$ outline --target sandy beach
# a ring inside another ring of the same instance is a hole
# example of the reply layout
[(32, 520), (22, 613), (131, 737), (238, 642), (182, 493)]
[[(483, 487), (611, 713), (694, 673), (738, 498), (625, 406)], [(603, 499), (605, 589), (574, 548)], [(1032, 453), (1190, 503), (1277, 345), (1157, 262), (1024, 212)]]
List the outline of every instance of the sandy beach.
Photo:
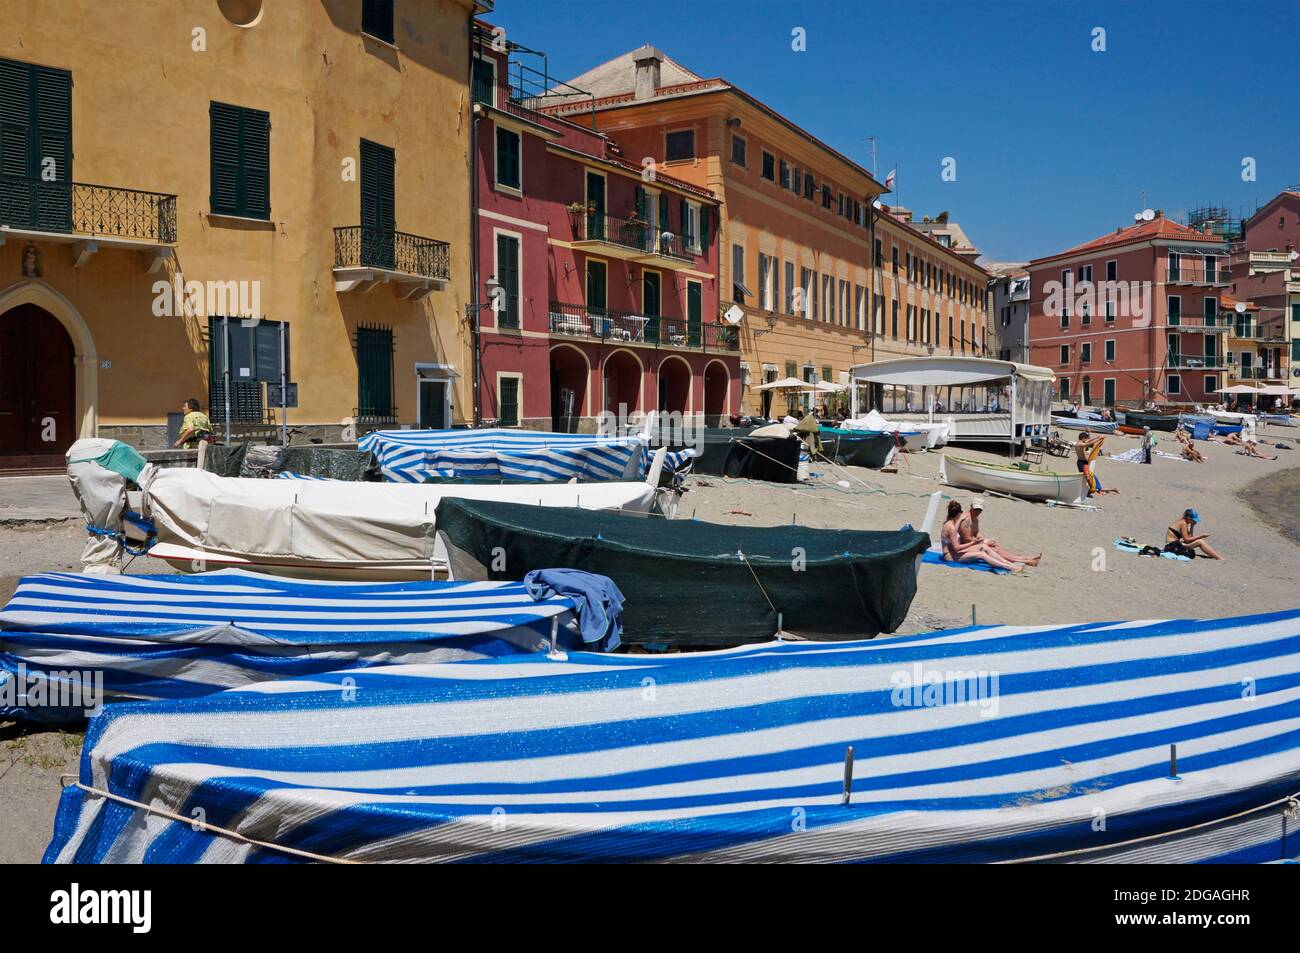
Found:
[[(1041, 624), (1182, 617), (1216, 617), (1297, 607), (1294, 561), (1300, 554), (1300, 449), (1263, 449), (1278, 461), (1250, 459), (1223, 445), (1201, 444), (1209, 462), (1197, 464), (1159, 457), (1150, 466), (1100, 459), (1098, 471), (1102, 483), (1121, 492), (1094, 499), (1096, 510), (1055, 507), (986, 495), (983, 533), (1018, 551), (1044, 554), (1041, 566), (1016, 575), (998, 575), (942, 566), (922, 566), (916, 599), (899, 634), (970, 625), (974, 608), (977, 623)], [(706, 477), (688, 478), (679, 515), (724, 524), (889, 529), (922, 522), (930, 494), (938, 491), (968, 504), (973, 493), (937, 483), (940, 453), (1005, 462), (999, 454), (964, 447), (904, 456), (896, 474), (815, 464), (816, 480), (796, 486)], [(59, 775), (76, 771), (81, 732), (0, 723), (0, 799), (7, 807), (0, 824), (0, 862), (35, 862), (48, 842), (59, 791)], [(85, 535), (77, 520), (0, 527), (0, 599), (7, 599), (21, 575), (50, 570), (75, 570)], [(1195, 507), (1225, 561), (1142, 558), (1114, 550), (1113, 539), (1125, 535), (1162, 546), (1166, 527), (1188, 507)], [(1135, 439), (1116, 434), (1106, 439), (1104, 455), (1137, 446)], [(159, 560), (137, 559), (128, 568), (133, 573), (168, 571)], [(1263, 437), (1295, 448), (1295, 439), (1270, 431)], [(1071, 459), (1048, 458), (1055, 469), (1072, 470)], [(798, 632), (798, 620), (787, 620), (787, 627)], [(1161, 449), (1177, 446), (1168, 438)]]

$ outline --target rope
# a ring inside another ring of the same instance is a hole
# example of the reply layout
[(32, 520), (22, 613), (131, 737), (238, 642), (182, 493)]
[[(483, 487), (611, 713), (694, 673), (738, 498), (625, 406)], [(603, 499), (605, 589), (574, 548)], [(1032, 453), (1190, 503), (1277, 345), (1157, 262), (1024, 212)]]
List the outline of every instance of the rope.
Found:
[(1293, 795), (1283, 797), (1271, 802), (1230, 815), (1171, 831), (1148, 835), (1113, 844), (1098, 845), (1025, 858), (1020, 858), (993, 862), (1000, 864), (1029, 863), (1049, 860), (1106, 850), (1112, 850), (1159, 839), (1167, 838), (1211, 826), (1224, 823), (1280, 805), (1287, 805), (1286, 812), (1294, 812), (1300, 804), (1300, 791)]
[[(149, 814), (193, 827), (199, 827), (205, 832), (215, 833), (246, 844), (318, 862), (340, 864), (355, 864), (359, 861), (319, 854), (252, 838), (239, 832), (190, 817), (186, 817), (162, 808), (130, 799), (74, 780), (72, 785), (87, 793), (92, 794), (142, 810)], [(62, 775), (60, 780), (77, 777), (73, 775)]]

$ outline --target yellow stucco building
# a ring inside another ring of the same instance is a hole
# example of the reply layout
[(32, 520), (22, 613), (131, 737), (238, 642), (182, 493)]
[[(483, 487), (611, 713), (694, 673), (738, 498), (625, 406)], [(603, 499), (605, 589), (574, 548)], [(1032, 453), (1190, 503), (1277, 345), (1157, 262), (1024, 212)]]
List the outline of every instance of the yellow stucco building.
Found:
[[(278, 377), (279, 321), (289, 332), (289, 378), (300, 386), (288, 424), (337, 439), (345, 420), (360, 414), (362, 427), (389, 421), (445, 426), (469, 416), (469, 90), (469, 24), (491, 4), (469, 0), (124, 0), (28, 0), (6, 8), (0, 42), (0, 469), (50, 465), (78, 435), (118, 436), (148, 449), (165, 445), (167, 414), (196, 396), (222, 429), (227, 392), (232, 415), (266, 422), (264, 381)], [(219, 317), (230, 317), (230, 360), (221, 353), (227, 335)]]
[(911, 221), (910, 213), (879, 203), (886, 188), (858, 164), (725, 79), (701, 77), (650, 45), (612, 59), (568, 81), (594, 96), (548, 110), (584, 122), (590, 119), (617, 142), (627, 160), (712, 190), (721, 201), (719, 282), (721, 311), (736, 305), (745, 313), (740, 325), (743, 413), (784, 412), (784, 404), (755, 389), (756, 384), (785, 377), (846, 383), (850, 366), (874, 360), (937, 353), (985, 353), (987, 273), (974, 262), (979, 253), (954, 239), (961, 230)]

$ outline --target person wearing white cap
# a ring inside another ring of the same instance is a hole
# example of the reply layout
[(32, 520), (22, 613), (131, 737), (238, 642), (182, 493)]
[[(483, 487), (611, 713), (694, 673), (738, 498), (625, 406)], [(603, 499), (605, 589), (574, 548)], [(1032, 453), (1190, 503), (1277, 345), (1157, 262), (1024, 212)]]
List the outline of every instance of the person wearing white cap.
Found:
[(995, 540), (982, 536), (980, 532), (980, 518), (985, 505), (982, 497), (974, 497), (971, 501), (967, 516), (960, 521), (958, 528), (960, 538), (963, 543), (978, 542), (1010, 562), (1020, 563), (1033, 567), (1039, 566), (1042, 555), (1025, 556), (1008, 550)]

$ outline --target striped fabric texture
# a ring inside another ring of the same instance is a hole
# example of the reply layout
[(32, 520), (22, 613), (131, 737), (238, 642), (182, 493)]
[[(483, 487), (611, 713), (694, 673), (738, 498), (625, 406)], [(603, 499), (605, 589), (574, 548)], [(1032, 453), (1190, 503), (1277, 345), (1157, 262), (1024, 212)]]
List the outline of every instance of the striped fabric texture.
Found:
[[(262, 684), (192, 700), (115, 705), (91, 721), (78, 783), (64, 790), (48, 862), (472, 861), (1271, 861), (1300, 856), (1300, 835), (1286, 839), (1283, 812), (1300, 785), (1300, 611), (1220, 620), (1132, 622), (1041, 627), (990, 626), (856, 643), (781, 643), (671, 656), (524, 656), (448, 664), (391, 666)], [(208, 827), (187, 823), (201, 811)]]
[[(645, 477), (648, 465), (647, 439), (640, 435), (620, 437), (504, 429), (458, 430), (400, 430), (371, 432), (359, 441), (358, 449), (375, 454), (388, 481), (420, 483), (430, 476), (454, 479), (506, 480), (513, 482), (607, 481)], [(664, 469), (673, 473), (694, 455), (693, 449), (668, 452)]]
[(24, 577), (0, 615), (0, 679), (22, 672), (67, 680), (73, 673), (102, 672), (104, 693), (110, 698), (190, 698), (267, 679), (282, 679), (372, 665), (482, 658), (537, 650), (550, 640), (552, 619), (558, 620), (561, 645), (581, 643), (571, 631), (575, 605), (567, 598), (532, 599), (522, 583), (417, 582), (308, 582), (231, 570), (196, 575), (92, 575), (53, 573)]

